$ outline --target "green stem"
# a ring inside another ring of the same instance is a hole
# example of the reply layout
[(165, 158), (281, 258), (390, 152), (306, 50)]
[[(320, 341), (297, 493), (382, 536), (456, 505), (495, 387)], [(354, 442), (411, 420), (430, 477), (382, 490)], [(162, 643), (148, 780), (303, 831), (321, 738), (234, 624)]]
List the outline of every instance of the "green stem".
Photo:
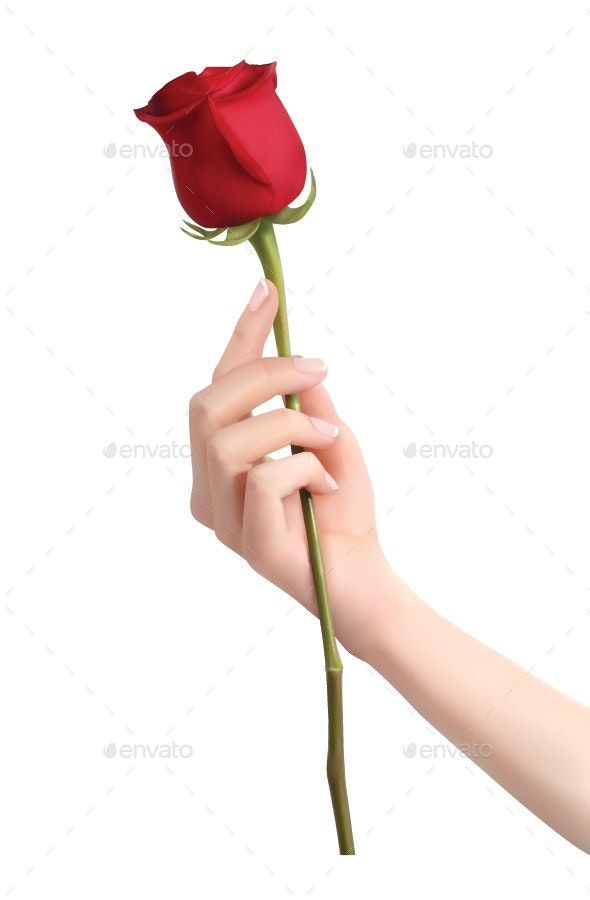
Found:
[[(343, 668), (334, 634), (317, 522), (313, 499), (308, 490), (302, 489), (300, 495), (319, 614), (326, 670), (328, 718), (328, 741), (327, 774), (341, 855), (355, 855), (345, 776), (342, 687), (342, 674)], [(250, 240), (262, 264), (265, 276), (276, 285), (279, 299), (279, 306), (274, 322), (274, 332), (278, 355), (284, 357), (291, 356), (284, 280), (280, 256), (272, 222), (263, 218), (258, 229)], [(300, 411), (300, 397), (296, 394), (289, 394), (283, 399), (288, 409)], [(301, 452), (302, 447), (292, 446), (292, 453)]]

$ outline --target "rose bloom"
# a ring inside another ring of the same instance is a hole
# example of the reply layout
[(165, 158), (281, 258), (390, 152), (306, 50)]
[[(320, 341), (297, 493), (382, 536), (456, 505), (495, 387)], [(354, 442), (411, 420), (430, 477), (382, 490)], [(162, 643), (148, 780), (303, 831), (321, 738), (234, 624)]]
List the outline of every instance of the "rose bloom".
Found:
[(297, 197), (303, 188), (306, 176), (306, 157), (302, 142), (288, 114), (276, 93), (276, 63), (252, 65), (243, 61), (232, 67), (207, 67), (199, 74), (189, 72), (176, 78), (157, 91), (145, 107), (135, 110), (136, 117), (154, 127), (168, 147), (175, 188), (181, 204), (190, 218), (201, 225), (214, 228), (238, 225), (281, 210)]

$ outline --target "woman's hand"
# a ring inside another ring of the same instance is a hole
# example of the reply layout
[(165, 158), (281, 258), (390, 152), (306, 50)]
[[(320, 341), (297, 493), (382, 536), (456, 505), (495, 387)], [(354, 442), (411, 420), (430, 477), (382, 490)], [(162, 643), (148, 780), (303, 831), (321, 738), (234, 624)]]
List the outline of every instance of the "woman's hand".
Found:
[[(350, 651), (364, 658), (381, 617), (381, 607), (390, 605), (393, 576), (380, 550), (375, 528), (373, 494), (365, 465), (354, 435), (339, 417), (322, 382), (327, 374), (325, 364), (319, 359), (261, 357), (277, 309), (278, 299), (274, 285), (261, 280), (238, 323), (208, 385), (193, 396), (190, 405), (190, 427), (193, 467), (192, 513), (197, 520), (215, 531), (218, 539), (245, 558), (255, 570), (317, 614), (317, 608), (298, 489), (307, 488), (314, 496), (336, 635)], [(253, 416), (253, 410), (264, 402), (289, 393), (301, 393), (301, 413), (282, 408)], [(305, 448), (303, 452), (276, 460), (267, 455), (292, 444)]]
[[(209, 385), (191, 400), (190, 419), (195, 485), (192, 497), (192, 513), (257, 570), (315, 612), (316, 606), (298, 491), (303, 486), (316, 495), (316, 506), (336, 635), (345, 646), (380, 672), (424, 717), (532, 811), (577, 846), (590, 853), (590, 709), (555, 690), (444, 619), (422, 601), (390, 570), (381, 552), (375, 531), (372, 489), (355, 437), (337, 414), (322, 383), (327, 372), (319, 360), (260, 358), (277, 308), (275, 287), (262, 281), (241, 318)], [(282, 409), (252, 417), (252, 411), (264, 401), (292, 392), (301, 393), (302, 413)], [(305, 452), (278, 460), (267, 459), (267, 454), (292, 443), (308, 448)]]

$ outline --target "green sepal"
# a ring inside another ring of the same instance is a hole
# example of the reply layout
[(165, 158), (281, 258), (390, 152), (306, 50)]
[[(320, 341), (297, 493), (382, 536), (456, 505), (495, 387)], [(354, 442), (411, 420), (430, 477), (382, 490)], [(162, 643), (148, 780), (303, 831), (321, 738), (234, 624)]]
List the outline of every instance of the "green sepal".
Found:
[[(215, 245), (222, 246), (235, 246), (248, 240), (254, 235), (258, 228), (261, 222), (260, 218), (253, 221), (237, 226), (224, 227), (210, 230), (206, 230), (187, 221), (183, 220), (186, 225), (194, 231), (188, 231), (184, 228), (179, 228), (182, 232), (195, 239), (208, 242)], [(221, 240), (214, 240), (214, 238), (223, 233), (227, 232), (225, 238)], [(200, 233), (195, 235), (194, 230)]]
[[(186, 225), (191, 229), (198, 232), (202, 239), (208, 240), (216, 237), (226, 230), (225, 227), (213, 229), (210, 230), (194, 224), (186, 220), (183, 220), (184, 224)], [(187, 233), (184, 229), (180, 229)]]
[(202, 241), (208, 241), (209, 239), (208, 237), (199, 235), (187, 230), (184, 228), (180, 227), (180, 230), (187, 235), (192, 238), (195, 239)]
[(250, 239), (256, 232), (260, 225), (260, 218), (255, 220), (241, 225), (228, 227), (226, 237), (222, 240), (209, 240), (210, 244), (222, 246), (234, 246), (242, 243)]
[(309, 195), (303, 204), (297, 207), (286, 207), (278, 212), (266, 217), (271, 223), (283, 225), (295, 223), (304, 217), (311, 207), (316, 197), (316, 181), (312, 170), (310, 170), (311, 178), (311, 183)]

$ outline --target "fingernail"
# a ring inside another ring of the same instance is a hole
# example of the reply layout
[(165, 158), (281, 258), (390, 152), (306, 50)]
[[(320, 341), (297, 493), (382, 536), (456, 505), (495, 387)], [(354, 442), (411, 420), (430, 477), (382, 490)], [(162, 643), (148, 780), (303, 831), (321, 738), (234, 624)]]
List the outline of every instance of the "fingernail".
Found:
[(310, 420), (316, 429), (320, 432), (324, 434), (328, 435), (332, 437), (336, 437), (339, 432), (339, 428), (335, 425), (324, 420), (316, 417), (310, 417)]
[(336, 490), (338, 489), (338, 485), (334, 478), (327, 472), (325, 472), (325, 479), (328, 485), (332, 490)]
[(318, 373), (326, 369), (326, 364), (322, 359), (316, 358), (305, 358), (295, 357), (293, 360), (293, 365), (296, 370), (303, 373)]
[(252, 311), (258, 310), (268, 296), (269, 294), (269, 288), (265, 279), (263, 277), (258, 283), (248, 303), (248, 308)]

